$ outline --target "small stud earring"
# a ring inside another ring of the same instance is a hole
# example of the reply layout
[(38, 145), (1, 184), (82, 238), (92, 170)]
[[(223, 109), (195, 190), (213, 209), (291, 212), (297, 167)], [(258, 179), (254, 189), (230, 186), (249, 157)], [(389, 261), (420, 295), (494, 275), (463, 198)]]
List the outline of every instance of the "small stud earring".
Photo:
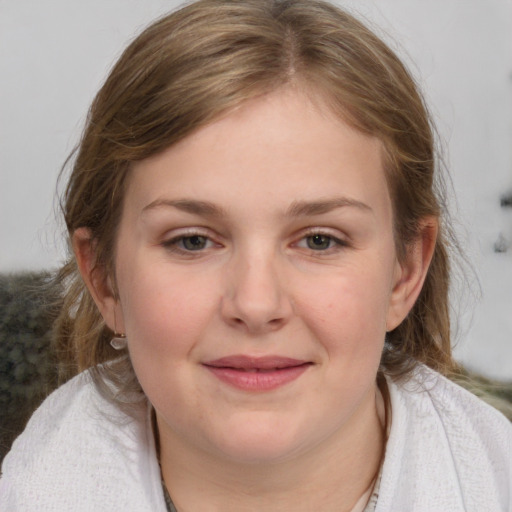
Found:
[(127, 342), (126, 335), (122, 333), (114, 333), (114, 336), (110, 342), (111, 346), (116, 350), (124, 350), (127, 346)]

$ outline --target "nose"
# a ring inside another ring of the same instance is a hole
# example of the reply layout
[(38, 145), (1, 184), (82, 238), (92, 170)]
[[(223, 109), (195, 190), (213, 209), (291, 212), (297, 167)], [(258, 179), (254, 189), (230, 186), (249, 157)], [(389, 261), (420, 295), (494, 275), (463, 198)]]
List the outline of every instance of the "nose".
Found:
[(287, 289), (286, 277), (278, 263), (278, 257), (273, 254), (266, 255), (261, 254), (248, 256), (240, 255), (231, 264), (226, 277), (226, 285), (221, 307), (224, 320), (234, 327), (241, 329), (252, 335), (268, 333), (279, 329), (289, 321), (293, 311), (292, 302)]

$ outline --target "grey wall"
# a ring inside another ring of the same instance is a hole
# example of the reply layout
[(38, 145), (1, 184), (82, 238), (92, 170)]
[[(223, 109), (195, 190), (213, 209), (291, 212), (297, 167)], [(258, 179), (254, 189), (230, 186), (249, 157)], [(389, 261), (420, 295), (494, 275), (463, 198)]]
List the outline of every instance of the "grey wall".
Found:
[[(425, 91), (444, 141), (457, 199), (452, 200), (464, 253), (473, 265), (482, 287), (482, 300), (470, 299), (467, 293), (453, 302), (461, 320), (456, 354), (461, 360), (488, 374), (512, 379), (512, 247), (505, 252), (494, 252), (497, 241), (503, 250), (512, 244), (512, 208), (500, 208), (500, 196), (512, 191), (512, 0), (352, 0), (339, 3), (352, 8), (377, 26), (409, 64)], [(63, 162), (77, 141), (88, 106), (111, 65), (129, 39), (154, 17), (173, 8), (179, 2), (159, 0), (45, 0), (0, 0), (0, 271), (56, 267), (63, 258), (61, 227), (56, 223), (53, 210), (56, 177)]]

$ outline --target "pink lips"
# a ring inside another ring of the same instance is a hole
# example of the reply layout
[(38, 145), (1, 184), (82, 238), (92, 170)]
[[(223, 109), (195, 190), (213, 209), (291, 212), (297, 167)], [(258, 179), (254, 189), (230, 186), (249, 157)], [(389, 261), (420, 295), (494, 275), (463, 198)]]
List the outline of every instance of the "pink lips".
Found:
[(270, 391), (286, 384), (296, 379), (310, 367), (312, 363), (307, 361), (284, 357), (276, 356), (252, 357), (241, 355), (234, 355), (206, 362), (202, 364), (220, 380), (230, 385), (243, 390), (250, 391)]

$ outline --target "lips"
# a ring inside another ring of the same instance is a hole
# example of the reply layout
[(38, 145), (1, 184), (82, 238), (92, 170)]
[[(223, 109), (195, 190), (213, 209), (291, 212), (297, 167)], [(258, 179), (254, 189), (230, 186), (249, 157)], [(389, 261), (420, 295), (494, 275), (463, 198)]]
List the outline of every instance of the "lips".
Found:
[(308, 361), (278, 356), (251, 357), (243, 355), (234, 355), (206, 362), (202, 365), (211, 372), (216, 378), (225, 383), (236, 388), (248, 391), (269, 391), (285, 385), (293, 381), (302, 375), (312, 364)]

